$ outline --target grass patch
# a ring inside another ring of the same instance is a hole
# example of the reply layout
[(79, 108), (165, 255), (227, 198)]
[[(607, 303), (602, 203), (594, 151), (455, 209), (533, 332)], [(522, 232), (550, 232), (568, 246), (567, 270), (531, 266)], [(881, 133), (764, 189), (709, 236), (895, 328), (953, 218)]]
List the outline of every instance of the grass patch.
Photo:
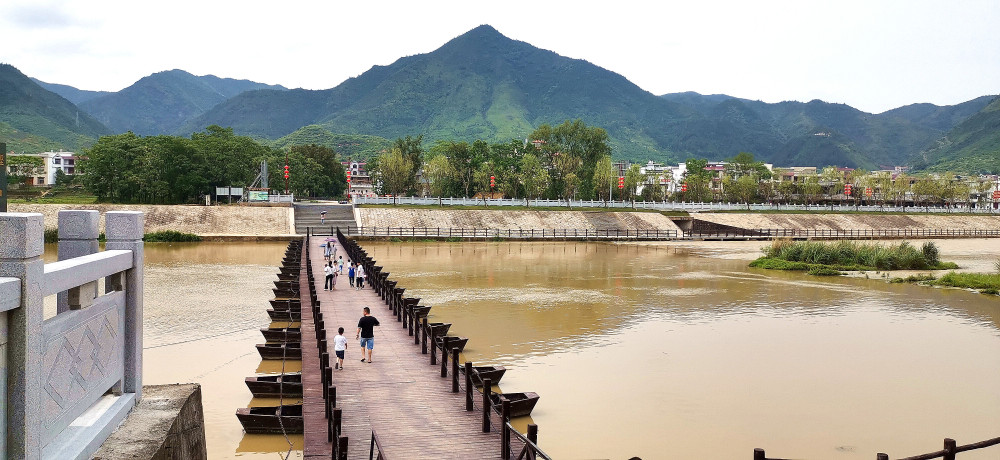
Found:
[(777, 240), (763, 250), (765, 258), (827, 266), (834, 268), (846, 267), (850, 270), (898, 270), (902, 269), (917, 270), (929, 269), (934, 270), (956, 268), (955, 263), (939, 261), (939, 250), (933, 242), (927, 242), (920, 249), (906, 242), (888, 246), (873, 244), (863, 244), (851, 241), (843, 241), (832, 243), (805, 241)]
[(900, 277), (893, 278), (889, 281), (892, 283), (918, 283), (932, 281), (938, 279), (934, 276), (929, 274), (923, 274), (921, 275), (912, 275), (904, 278)]
[(974, 289), (987, 294), (995, 294), (1000, 291), (1000, 274), (980, 273), (962, 273), (950, 272), (930, 284), (954, 287)]
[(143, 240), (146, 242), (201, 242), (201, 237), (197, 235), (170, 230), (166, 230), (164, 231), (154, 232), (145, 234)]
[[(26, 191), (22, 194), (16, 194), (12, 193), (9, 197), (9, 203), (26, 204), (94, 204), (98, 202), (96, 196), (89, 193), (80, 188), (73, 187), (67, 188), (54, 188), (50, 190), (44, 190), (39, 187), (38, 190), (32, 190)], [(43, 197), (41, 192), (48, 192)]]
[(811, 268), (807, 271), (807, 274), (817, 276), (841, 276), (842, 272), (838, 270), (828, 267), (819, 266)]

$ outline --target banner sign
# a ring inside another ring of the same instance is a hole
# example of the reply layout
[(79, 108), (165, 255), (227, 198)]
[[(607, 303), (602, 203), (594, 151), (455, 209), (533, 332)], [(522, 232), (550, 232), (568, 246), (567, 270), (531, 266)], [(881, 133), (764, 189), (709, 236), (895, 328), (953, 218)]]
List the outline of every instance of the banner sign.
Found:
[(7, 212), (7, 197), (8, 191), (7, 168), (7, 151), (5, 143), (0, 143), (0, 212)]
[(268, 201), (269, 199), (267, 191), (248, 191), (248, 201)]

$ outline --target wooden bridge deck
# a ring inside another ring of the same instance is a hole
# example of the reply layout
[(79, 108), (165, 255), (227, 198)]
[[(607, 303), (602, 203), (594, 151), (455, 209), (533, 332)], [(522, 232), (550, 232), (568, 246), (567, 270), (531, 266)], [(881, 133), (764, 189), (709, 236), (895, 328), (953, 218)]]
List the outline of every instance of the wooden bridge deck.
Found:
[[(377, 431), (383, 451), (390, 459), (446, 459), (501, 458), (500, 432), (495, 428), (491, 433), (482, 433), (482, 412), (465, 412), (465, 393), (451, 393), (451, 378), (440, 377), (440, 366), (430, 366), (429, 355), (423, 355), (413, 339), (391, 313), (383, 300), (368, 286), (359, 291), (349, 285), (346, 273), (339, 277), (335, 291), (323, 291), (323, 257), (318, 245), (319, 238), (313, 238), (311, 252), (313, 270), (328, 337), (330, 354), (333, 361), (333, 337), (338, 327), (344, 327), (348, 343), (343, 370), (333, 370), (337, 402), (343, 413), (342, 435), (349, 437), (348, 452), (350, 459), (368, 459), (372, 428)], [(330, 458), (333, 444), (328, 443), (314, 325), (310, 314), (303, 314), (303, 366), (305, 417), (304, 454), (305, 459)], [(355, 338), (358, 321), (366, 305), (382, 325), (375, 328), (375, 342), (372, 363), (362, 363), (359, 343)], [(338, 255), (346, 255), (346, 251), (337, 243)]]

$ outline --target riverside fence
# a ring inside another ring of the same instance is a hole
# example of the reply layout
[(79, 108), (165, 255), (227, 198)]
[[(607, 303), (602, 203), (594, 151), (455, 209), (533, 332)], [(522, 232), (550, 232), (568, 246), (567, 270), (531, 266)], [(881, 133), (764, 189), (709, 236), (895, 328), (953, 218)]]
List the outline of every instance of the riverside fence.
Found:
[(975, 204), (946, 206), (941, 205), (929, 206), (897, 206), (870, 204), (861, 205), (849, 204), (824, 205), (818, 204), (738, 203), (721, 202), (695, 203), (691, 202), (631, 201), (568, 200), (546, 200), (463, 198), (405, 197), (372, 197), (358, 196), (353, 198), (355, 205), (392, 205), (457, 206), (534, 207), (607, 208), (627, 210), (642, 209), (662, 211), (793, 211), (864, 212), (946, 213), (1000, 214), (1000, 209), (996, 208), (1000, 202), (991, 202), (980, 205)]
[(991, 238), (1000, 237), (1000, 229), (925, 229), (921, 228), (901, 229), (808, 229), (723, 227), (708, 229), (694, 229), (683, 233), (677, 230), (612, 228), (608, 229), (499, 229), (477, 228), (413, 227), (309, 227), (308, 232), (313, 235), (335, 235), (338, 229), (346, 235), (352, 237), (391, 238), (418, 238), (480, 240), (492, 239), (533, 240), (634, 240), (638, 241), (655, 240), (748, 239), (768, 240), (780, 238), (803, 239), (893, 239), (916, 238)]
[[(43, 458), (89, 458), (116, 428), (141, 398), (142, 383), (143, 241), (144, 218), (141, 212), (106, 212), (107, 250), (98, 253), (98, 211), (60, 211), (58, 216), (59, 262), (43, 264), (44, 223), (42, 214), (0, 213), (0, 381), (5, 382), (5, 391), (0, 392), (0, 458), (36, 459)], [(57, 296), (56, 314), (46, 319), (43, 304), (45, 296)], [(86, 412), (85, 423), (75, 423)], [(102, 281), (104, 293), (98, 293)]]

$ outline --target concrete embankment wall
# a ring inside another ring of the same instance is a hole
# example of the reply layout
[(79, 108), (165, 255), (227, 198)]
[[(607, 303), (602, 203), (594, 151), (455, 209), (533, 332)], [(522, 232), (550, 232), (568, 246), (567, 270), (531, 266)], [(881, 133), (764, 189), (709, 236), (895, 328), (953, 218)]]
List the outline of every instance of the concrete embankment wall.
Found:
[(466, 210), (438, 210), (395, 208), (362, 208), (357, 208), (358, 224), (364, 227), (373, 227), (493, 229), (605, 229), (680, 230), (671, 220), (662, 214), (649, 212), (558, 211)]
[(221, 236), (234, 235), (267, 237), (294, 234), (292, 207), (216, 206), (144, 205), (117, 205), (101, 204), (79, 205), (49, 204), (8, 204), (9, 212), (40, 213), (44, 215), (46, 228), (56, 228), (58, 210), (98, 210), (102, 215), (100, 222), (100, 231), (104, 232), (104, 221), (103, 214), (108, 211), (141, 211), (145, 213), (145, 233), (170, 230), (206, 236)]
[(113, 459), (188, 460), (201, 460), (207, 458), (207, 451), (201, 386), (197, 384), (178, 384), (176, 385), (151, 385), (143, 386), (143, 398), (118, 429), (111, 435), (94, 455), (94, 460)]
[(1000, 229), (1000, 216), (940, 215), (919, 215), (841, 214), (792, 214), (720, 213), (698, 213), (691, 215), (693, 219), (721, 225), (746, 229), (805, 229), (828, 230), (890, 230), (903, 229), (954, 230), (993, 230)]

